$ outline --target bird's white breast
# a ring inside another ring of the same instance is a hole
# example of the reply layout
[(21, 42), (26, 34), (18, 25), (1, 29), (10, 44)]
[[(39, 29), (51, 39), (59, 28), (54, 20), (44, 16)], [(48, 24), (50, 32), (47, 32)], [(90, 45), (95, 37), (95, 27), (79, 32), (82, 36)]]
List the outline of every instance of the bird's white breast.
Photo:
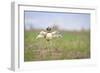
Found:
[(47, 39), (52, 39), (52, 34), (51, 33), (47, 33), (46, 38)]

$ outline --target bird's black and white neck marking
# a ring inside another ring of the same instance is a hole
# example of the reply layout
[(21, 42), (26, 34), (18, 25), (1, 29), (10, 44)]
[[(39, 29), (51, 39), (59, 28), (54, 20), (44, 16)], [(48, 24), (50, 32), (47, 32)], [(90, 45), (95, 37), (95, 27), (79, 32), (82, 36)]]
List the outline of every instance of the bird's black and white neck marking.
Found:
[(49, 27), (46, 28), (47, 32), (51, 32), (51, 28)]

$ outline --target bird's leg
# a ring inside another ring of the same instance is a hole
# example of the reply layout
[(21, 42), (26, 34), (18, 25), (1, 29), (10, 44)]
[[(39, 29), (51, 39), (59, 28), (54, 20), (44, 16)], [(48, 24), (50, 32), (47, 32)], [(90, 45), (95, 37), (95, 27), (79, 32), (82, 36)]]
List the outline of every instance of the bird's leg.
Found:
[(49, 43), (50, 47), (49, 52), (50, 56), (52, 56), (53, 51), (52, 53), (53, 49), (53, 45), (52, 40), (49, 41), (50, 45)]
[(50, 47), (52, 47), (52, 41), (50, 41)]

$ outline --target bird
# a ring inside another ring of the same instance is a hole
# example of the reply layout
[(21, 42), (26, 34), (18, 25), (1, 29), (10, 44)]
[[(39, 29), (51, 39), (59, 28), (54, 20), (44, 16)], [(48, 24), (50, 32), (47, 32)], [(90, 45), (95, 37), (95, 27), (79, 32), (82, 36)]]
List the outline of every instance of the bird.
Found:
[(44, 38), (45, 39), (48, 41), (52, 40), (54, 38), (58, 38), (63, 36), (60, 34), (58, 34), (58, 31), (55, 31), (51, 32), (51, 28), (49, 26), (48, 28), (47, 26), (46, 31), (40, 31), (39, 35), (37, 35), (36, 39)]

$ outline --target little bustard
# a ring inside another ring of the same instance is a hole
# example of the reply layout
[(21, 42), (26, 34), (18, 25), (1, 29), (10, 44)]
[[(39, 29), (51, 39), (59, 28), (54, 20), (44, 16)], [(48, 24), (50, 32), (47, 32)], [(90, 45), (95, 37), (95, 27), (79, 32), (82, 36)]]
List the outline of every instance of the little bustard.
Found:
[(45, 30), (47, 31), (41, 31), (37, 37), (36, 38), (36, 39), (43, 38), (47, 40), (48, 41), (49, 41), (54, 38), (62, 37), (63, 36), (57, 33), (59, 32), (55, 31), (51, 32), (51, 28), (49, 27)]

